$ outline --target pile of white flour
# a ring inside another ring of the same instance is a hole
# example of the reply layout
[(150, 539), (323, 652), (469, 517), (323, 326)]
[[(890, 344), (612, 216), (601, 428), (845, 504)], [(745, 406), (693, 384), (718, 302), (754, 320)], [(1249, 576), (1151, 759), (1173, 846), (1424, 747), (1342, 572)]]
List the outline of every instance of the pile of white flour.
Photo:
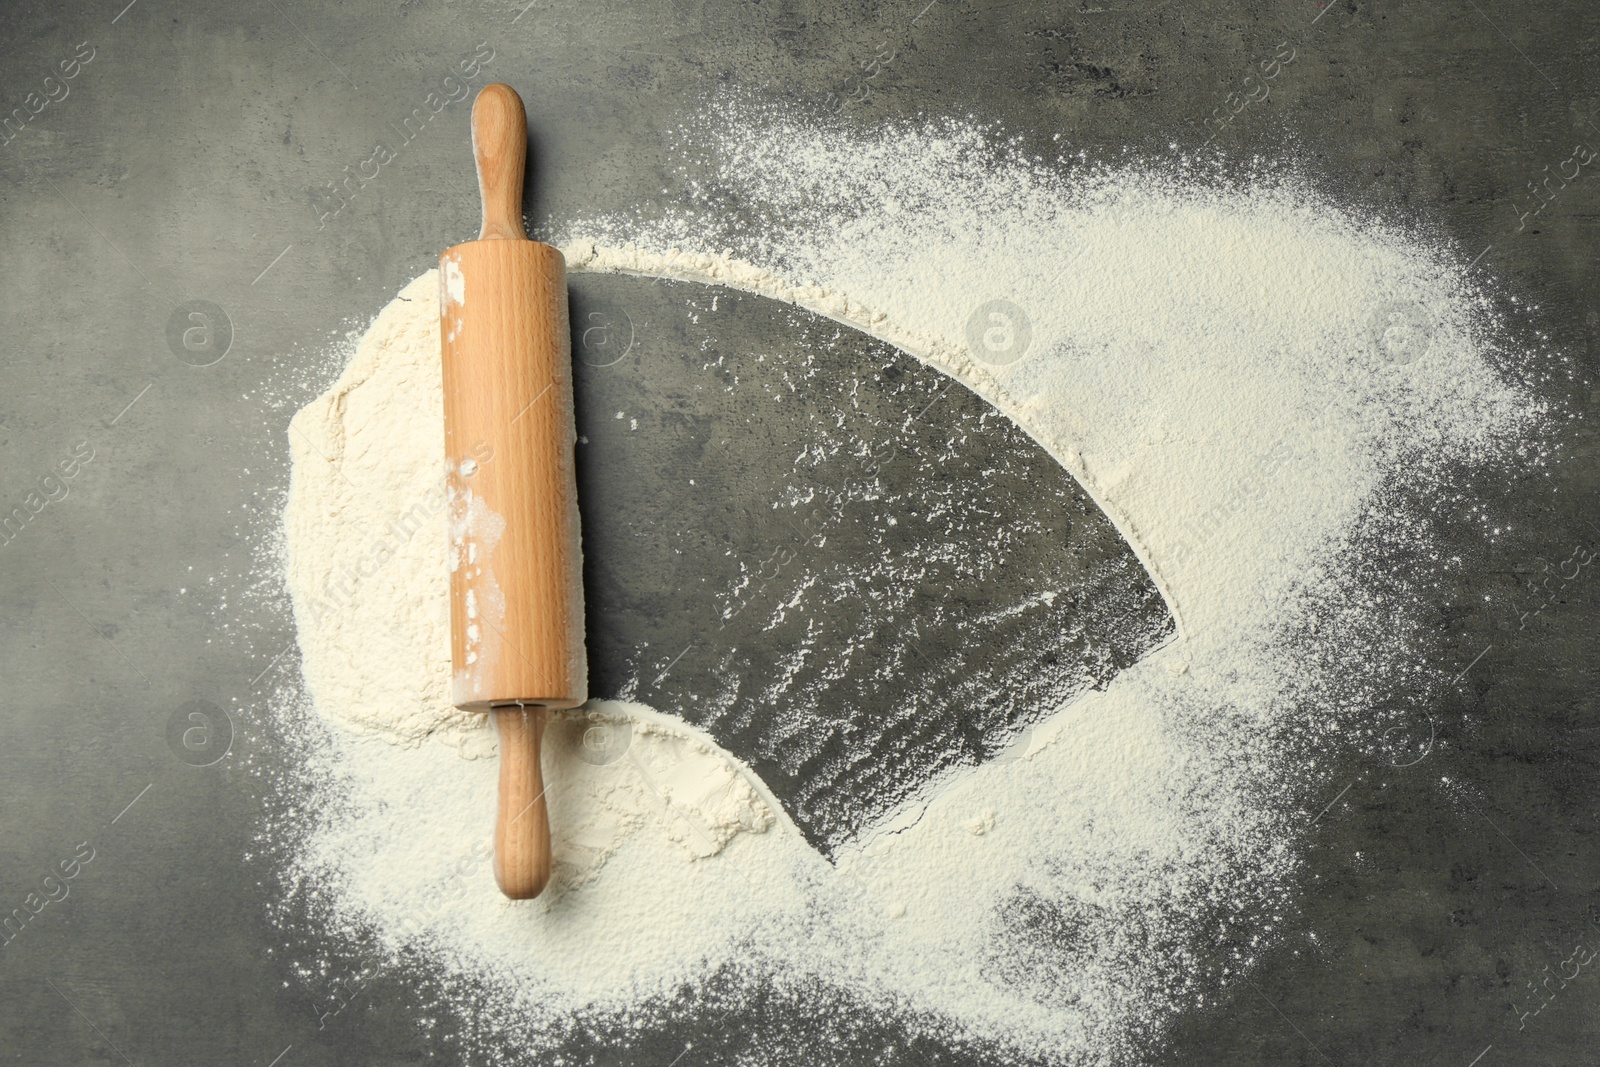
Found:
[[(1454, 257), (1340, 210), (1293, 183), (1210, 189), (1178, 172), (1085, 172), (996, 152), (980, 133), (954, 125), (850, 135), (767, 119), (685, 135), (685, 151), (718, 176), (665, 215), (570, 223), (565, 244), (570, 270), (636, 273), (732, 286), (810, 308), (891, 343), (959, 379), (1024, 428), (1085, 486), (1153, 574), (1178, 620), (1179, 636), (1109, 685), (1057, 710), (1013, 756), (976, 768), (888, 831), (844, 849), (836, 867), (814, 854), (746, 769), (698, 733), (634, 705), (599, 708), (609, 730), (634, 722), (621, 759), (586, 763), (571, 740), (587, 721), (557, 727), (548, 763), (558, 874), (551, 892), (529, 904), (501, 900), (483, 859), (495, 782), (491, 731), (450, 708), (437, 305), (433, 272), (414, 281), (374, 320), (338, 382), (293, 420), (293, 482), (285, 516), (288, 573), (318, 744), (317, 801), (293, 826), (297, 875), (335, 928), (373, 933), (389, 951), (424, 950), (448, 976), (491, 986), (501, 1028), (529, 1047), (571, 1013), (637, 1023), (710, 975), (732, 971), (779, 988), (825, 987), (947, 1040), (1057, 1062), (1123, 1062), (1179, 1011), (1208, 1003), (1271, 936), (1306, 815), (1290, 807), (1298, 776), (1275, 740), (1293, 723), (1332, 717), (1303, 701), (1309, 664), (1274, 636), (1285, 618), (1337, 613), (1406, 642), (1408, 622), (1349, 601), (1325, 602), (1359, 529), (1369, 539), (1383, 528), (1365, 509), (1392, 474), (1496, 462), (1538, 418), (1533, 405), (1494, 371), (1494, 333)], [(728, 202), (758, 207), (759, 231), (729, 223)], [(793, 1059), (792, 1035), (775, 1035), (769, 1061)], [(1224, 932), (1245, 947), (1215, 964)]]

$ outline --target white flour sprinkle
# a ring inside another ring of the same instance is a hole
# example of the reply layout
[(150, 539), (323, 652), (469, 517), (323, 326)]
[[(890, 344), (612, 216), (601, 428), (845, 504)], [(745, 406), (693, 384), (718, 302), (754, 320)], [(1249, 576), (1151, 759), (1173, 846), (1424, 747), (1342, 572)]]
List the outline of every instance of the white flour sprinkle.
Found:
[[(715, 175), (693, 201), (651, 221), (612, 217), (569, 226), (568, 268), (713, 281), (792, 302), (858, 327), (957, 377), (1022, 426), (1087, 488), (1151, 571), (1179, 622), (1177, 639), (1051, 717), (1009, 755), (968, 773), (828, 864), (813, 852), (743, 768), (696, 733), (638, 708), (631, 758), (600, 766), (550, 760), (559, 861), (556, 890), (528, 905), (501, 900), (482, 860), (495, 779), (491, 740), (483, 724), (450, 709), (436, 278), (418, 278), (378, 317), (339, 384), (295, 418), (287, 559), (310, 696), (326, 730), (316, 816), (281, 831), (297, 840), (296, 877), (320, 888), (321, 913), (337, 930), (372, 930), (388, 950), (423, 948), (449, 978), (479, 985), (510, 1040), (537, 1047), (572, 1013), (636, 1023), (726, 968), (788, 990), (813, 984), (949, 1041), (1056, 1062), (1126, 1062), (1178, 1011), (1204, 1003), (1266, 943), (1296, 864), (1291, 776), (1276, 738), (1291, 723), (1334, 717), (1306, 700), (1320, 671), (1273, 637), (1280, 622), (1322, 613), (1404, 644), (1409, 624), (1360, 603), (1307, 600), (1335, 587), (1374, 493), (1403, 466), (1411, 472), (1495, 461), (1538, 414), (1491, 369), (1493, 333), (1451, 258), (1326, 204), (1305, 188), (1205, 189), (1170, 173), (1079, 173), (991, 151), (978, 133), (951, 125), (864, 138), (763, 120), (753, 132), (685, 135)], [(758, 207), (760, 233), (727, 222), (730, 201)], [(1244, 946), (1218, 963), (1224, 934)], [(795, 1058), (776, 1036), (768, 1060)]]

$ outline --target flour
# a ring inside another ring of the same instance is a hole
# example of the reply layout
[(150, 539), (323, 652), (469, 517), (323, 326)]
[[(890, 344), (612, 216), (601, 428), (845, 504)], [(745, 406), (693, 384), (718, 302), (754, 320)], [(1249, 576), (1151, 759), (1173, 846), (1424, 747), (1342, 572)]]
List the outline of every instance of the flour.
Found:
[[(495, 739), (486, 715), (457, 711), (453, 688), (471, 688), (451, 674), (448, 602), (440, 603), (441, 576), (466, 562), (462, 536), (450, 537), (444, 479), (438, 275), (431, 271), (407, 286), (366, 331), (351, 362), (331, 389), (296, 415), (289, 428), (295, 476), (285, 515), (288, 570), (305, 676), (319, 710), (336, 722), (412, 745), (430, 737), (470, 758), (494, 754)], [(775, 818), (738, 766), (687, 727), (637, 705), (596, 701), (577, 717), (558, 718), (550, 731), (553, 771), (548, 797), (551, 810), (569, 815), (555, 849), (559, 883), (574, 886), (590, 879), (625, 837), (649, 820), (693, 857), (716, 854), (737, 832), (763, 832)], [(616, 753), (636, 774), (601, 773), (582, 758), (585, 746), (571, 744), (570, 720), (601, 737), (625, 735), (638, 746)], [(487, 556), (503, 522), (493, 514), (474, 514), (471, 500), (459, 529), (471, 530)]]
[[(1179, 1013), (1212, 1002), (1274, 936), (1296, 868), (1306, 768), (1292, 764), (1281, 736), (1296, 729), (1314, 745), (1342, 711), (1317, 703), (1333, 656), (1307, 657), (1281, 637), (1285, 619), (1339, 618), (1342, 632), (1404, 648), (1412, 623), (1341, 589), (1356, 537), (1385, 537), (1373, 495), (1396, 477), (1498, 461), (1537, 420), (1537, 407), (1494, 372), (1495, 333), (1454, 257), (1343, 211), (1287, 180), (1240, 190), (1208, 186), (1183, 171), (1090, 171), (995, 152), (980, 133), (952, 124), (858, 136), (750, 116), (684, 135), (684, 151), (710, 163), (694, 198), (653, 219), (610, 217), (567, 225), (568, 269), (670, 277), (731, 286), (810, 308), (894, 344), (954, 376), (1024, 428), (1088, 489), (1155, 577), (1180, 626), (1177, 639), (1051, 715), (1005, 757), (941, 783), (827, 863), (809, 848), (746, 768), (687, 727), (637, 707), (594, 708), (602, 720), (558, 720), (548, 768), (558, 869), (552, 892), (526, 905), (499, 899), (482, 858), (495, 774), (492, 736), (479, 719), (451, 711), (435, 277), (417, 278), (372, 323), (340, 381), (293, 420), (287, 562), (327, 801), (295, 829), (298, 880), (320, 887), (321, 915), (336, 929), (370, 931), (388, 953), (421, 948), (452, 980), (485, 988), (497, 1024), (524, 1050), (553, 1042), (572, 1012), (628, 1030), (670, 1014), (672, 997), (721, 973), (770, 990), (846, 990), (852, 1003), (953, 1044), (1059, 1063), (1127, 1063)], [(786, 1030), (759, 1047), (766, 1062), (806, 1062)], [(765, 220), (758, 234), (729, 221), (728, 203), (757, 204)], [(587, 762), (574, 732), (602, 728), (606, 755)]]
[(370, 326), (337, 384), (294, 417), (288, 433), (295, 474), (285, 517), (287, 559), (306, 680), (319, 703), (358, 727), (383, 729), (399, 740), (416, 741), (433, 733), (480, 754), (491, 746), (483, 717), (455, 711), (450, 701), (449, 602), (438, 599), (439, 574), (449, 574), (437, 284), (432, 272), (408, 286)]

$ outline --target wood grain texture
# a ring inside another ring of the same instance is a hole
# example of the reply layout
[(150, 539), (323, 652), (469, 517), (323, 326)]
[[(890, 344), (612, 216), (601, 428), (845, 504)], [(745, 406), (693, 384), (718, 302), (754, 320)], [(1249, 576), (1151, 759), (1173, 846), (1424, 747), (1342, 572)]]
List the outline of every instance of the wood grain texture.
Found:
[(520, 202), (527, 133), (522, 103), (508, 86), (490, 85), (481, 92), (473, 110), (473, 140), (484, 204), (482, 238), (446, 249), (440, 260), (442, 360), (450, 540), (453, 701), (459, 708), (493, 712), (501, 743), (500, 814), (496, 826), (497, 879), (506, 895), (519, 899), (538, 895), (549, 875), (549, 833), (539, 760), (545, 708), (573, 708), (587, 699), (580, 527), (574, 465), (575, 438), (570, 334), (564, 261), (558, 250), (523, 237)]
[(481, 710), (514, 702), (557, 708), (575, 707), (586, 699), (580, 532), (574, 464), (572, 375), (564, 264), (559, 251), (533, 241), (487, 240), (453, 246), (442, 256), (442, 327), (447, 471), (450, 505), (453, 700), (457, 707)]

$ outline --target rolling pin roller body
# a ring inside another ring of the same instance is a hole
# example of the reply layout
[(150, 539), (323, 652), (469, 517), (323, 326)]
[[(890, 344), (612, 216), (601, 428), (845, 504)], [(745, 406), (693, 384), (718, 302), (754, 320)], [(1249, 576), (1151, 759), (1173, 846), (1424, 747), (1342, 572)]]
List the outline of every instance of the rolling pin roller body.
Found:
[(480, 239), (452, 246), (440, 256), (441, 328), (449, 514), (453, 703), (459, 708), (488, 712), (494, 719), (500, 746), (500, 793), (495, 835), (495, 874), (502, 891), (514, 900), (534, 897), (551, 875), (550, 845), (540, 752), (546, 710), (576, 707), (587, 699), (580, 533), (574, 465), (575, 429), (565, 266), (560, 251), (526, 238), (520, 217), (527, 130), (522, 102), (510, 87), (496, 83), (481, 90), (472, 114), (473, 141), (483, 205)]

